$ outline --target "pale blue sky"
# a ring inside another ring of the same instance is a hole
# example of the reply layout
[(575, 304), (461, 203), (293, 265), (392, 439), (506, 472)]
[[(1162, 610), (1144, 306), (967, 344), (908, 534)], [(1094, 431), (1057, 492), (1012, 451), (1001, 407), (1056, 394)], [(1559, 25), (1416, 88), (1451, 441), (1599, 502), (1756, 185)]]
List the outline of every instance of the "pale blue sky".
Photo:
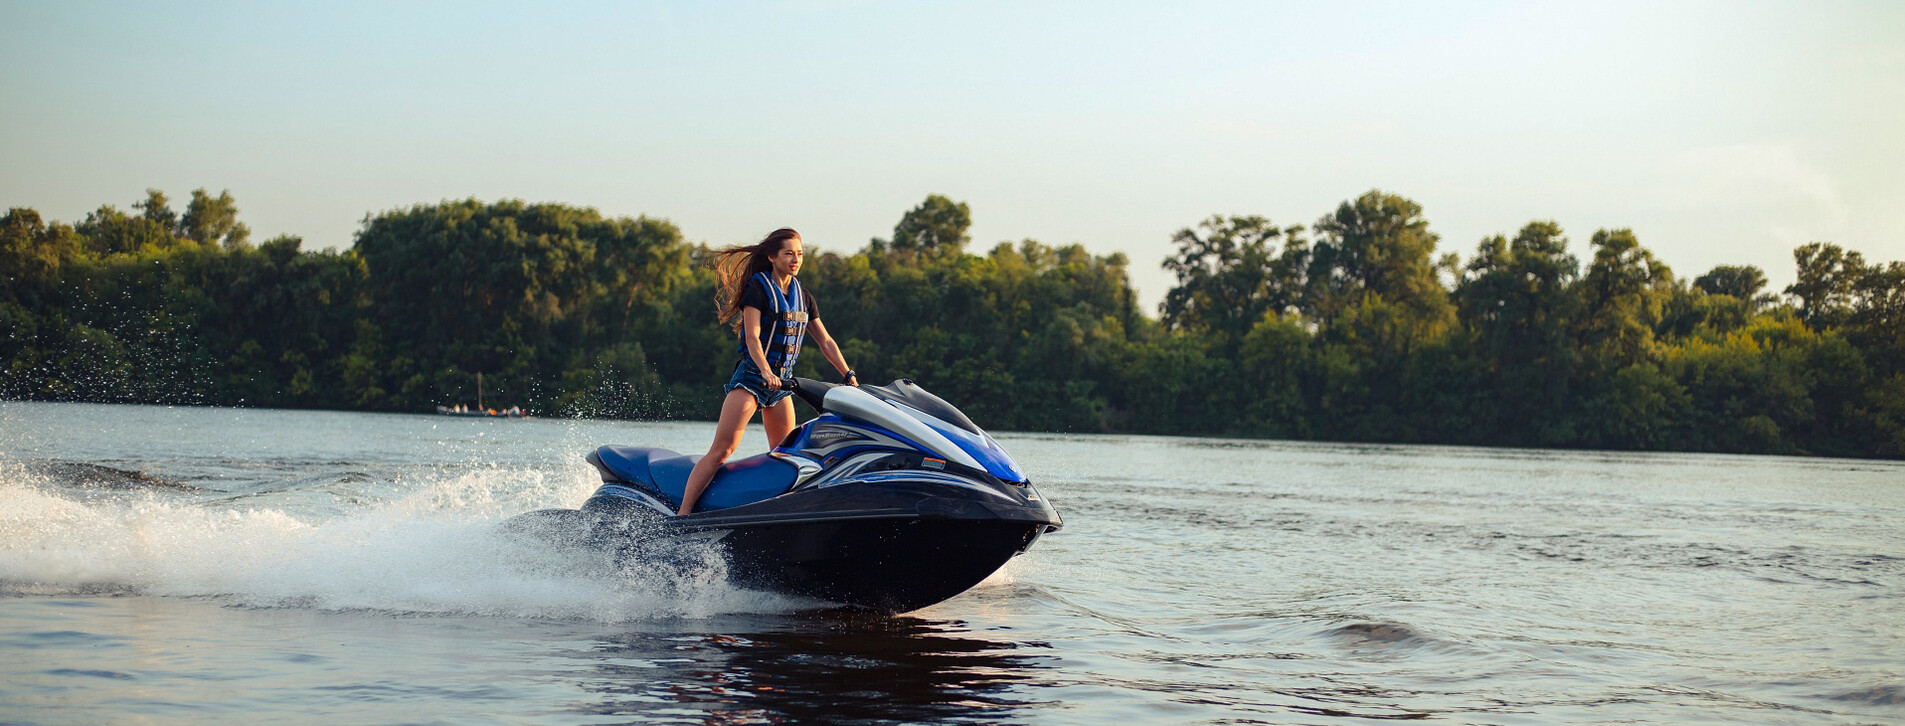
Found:
[(557, 201), (674, 219), (689, 238), (721, 244), (753, 240), (777, 226), (795, 226), (817, 248), (851, 252), (931, 192), (971, 203), (976, 251), (1026, 237), (1130, 254), (1134, 281), (1150, 309), (1172, 283), (1159, 266), (1174, 231), (1213, 214), (1263, 214), (1283, 224), (1305, 224), (1372, 187), (1419, 201), (1446, 250), (1468, 255), (1480, 237), (1551, 217), (1564, 226), (1581, 257), (1595, 228), (1626, 226), (1683, 276), (1723, 263), (1756, 263), (1781, 287), (1792, 279), (1790, 249), (1809, 240), (1834, 241), (1879, 260), (1905, 260), (1905, 2), (1279, 3), (938, 3), (790, 2), (753, 4), (102, 3), (0, 1), (0, 201), (72, 223), (103, 202), (127, 208), (153, 186), (183, 200), (193, 188), (231, 189), (257, 240), (288, 232), (315, 246), (347, 246), (366, 212), (457, 198)]

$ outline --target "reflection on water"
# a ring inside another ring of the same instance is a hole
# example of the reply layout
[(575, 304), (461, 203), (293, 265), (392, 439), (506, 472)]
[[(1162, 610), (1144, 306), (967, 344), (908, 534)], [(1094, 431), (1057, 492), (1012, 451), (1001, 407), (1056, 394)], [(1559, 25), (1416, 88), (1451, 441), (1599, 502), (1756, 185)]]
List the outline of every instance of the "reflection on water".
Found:
[(736, 631), (718, 627), (706, 634), (635, 631), (607, 638), (601, 646), (577, 656), (594, 664), (580, 686), (603, 697), (576, 710), (592, 716), (622, 716), (648, 720), (691, 713), (702, 723), (1017, 723), (1031, 720), (1029, 708), (1039, 704), (1013, 686), (1034, 677), (1055, 658), (1015, 652), (1036, 645), (966, 637), (961, 623), (906, 617), (892, 618), (818, 614), (789, 630)]

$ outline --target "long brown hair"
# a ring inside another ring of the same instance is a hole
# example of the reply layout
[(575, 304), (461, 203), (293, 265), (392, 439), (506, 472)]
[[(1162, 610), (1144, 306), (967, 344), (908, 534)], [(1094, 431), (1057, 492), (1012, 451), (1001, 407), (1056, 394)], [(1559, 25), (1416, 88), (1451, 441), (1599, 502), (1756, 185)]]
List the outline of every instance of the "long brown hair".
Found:
[(732, 246), (715, 251), (713, 264), (717, 277), (714, 299), (718, 320), (727, 323), (739, 333), (743, 326), (740, 302), (745, 285), (756, 273), (772, 270), (772, 257), (780, 252), (787, 240), (800, 238), (800, 234), (792, 228), (782, 228), (774, 231), (757, 244)]

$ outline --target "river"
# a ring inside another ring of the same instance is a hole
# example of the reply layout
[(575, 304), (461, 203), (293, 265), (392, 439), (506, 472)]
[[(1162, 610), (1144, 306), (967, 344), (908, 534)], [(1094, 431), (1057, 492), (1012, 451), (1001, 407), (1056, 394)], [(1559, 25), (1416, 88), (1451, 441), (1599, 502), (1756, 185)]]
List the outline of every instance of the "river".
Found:
[[(1321, 444), (1268, 441), (996, 433), (1067, 522), (972, 592), (897, 618), (813, 612), (802, 602), (728, 586), (719, 561), (583, 576), (496, 534), (498, 522), (523, 510), (577, 506), (597, 482), (581, 456), (603, 442), (704, 449), (711, 424), (551, 420), (476, 420), (424, 415), (0, 402), (0, 721), (34, 723), (327, 721), (393, 723), (998, 723), (1002, 724), (1255, 723), (1886, 723), (1905, 722), (1905, 463), (1829, 459)], [(765, 448), (755, 427), (742, 452)]]

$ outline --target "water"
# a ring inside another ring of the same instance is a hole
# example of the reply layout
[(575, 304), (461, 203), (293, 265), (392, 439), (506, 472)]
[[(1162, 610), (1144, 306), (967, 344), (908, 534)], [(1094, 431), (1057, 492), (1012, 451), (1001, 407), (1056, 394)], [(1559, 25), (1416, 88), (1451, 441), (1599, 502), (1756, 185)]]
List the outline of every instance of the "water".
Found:
[[(668, 567), (589, 575), (563, 568), (559, 557), (495, 537), (496, 523), (523, 510), (579, 504), (595, 483), (580, 455), (601, 442), (704, 448), (709, 425), (565, 421), (485, 421), (426, 416), (0, 402), (0, 720), (44, 723), (313, 721), (435, 723), (1369, 723), (1402, 719), (1447, 723), (1899, 723), (1905, 711), (1905, 464), (1821, 459), (1354, 446), (1137, 437), (1000, 435), (1068, 523), (973, 592), (901, 618), (814, 613), (803, 602), (726, 586), (719, 558), (692, 557)], [(743, 451), (765, 446), (756, 428)]]

